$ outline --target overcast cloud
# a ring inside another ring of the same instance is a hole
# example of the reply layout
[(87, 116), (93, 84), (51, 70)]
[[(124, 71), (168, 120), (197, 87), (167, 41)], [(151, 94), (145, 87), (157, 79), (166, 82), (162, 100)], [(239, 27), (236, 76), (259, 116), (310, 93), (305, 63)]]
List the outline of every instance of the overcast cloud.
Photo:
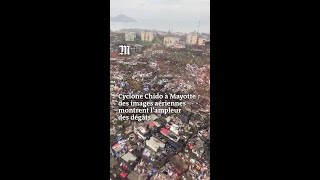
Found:
[(200, 20), (201, 24), (209, 27), (210, 19), (210, 0), (110, 0), (111, 11), (111, 16), (115, 16), (120, 14), (124, 14), (136, 20), (145, 19), (159, 21), (159, 23), (170, 23), (180, 22), (196, 24)]

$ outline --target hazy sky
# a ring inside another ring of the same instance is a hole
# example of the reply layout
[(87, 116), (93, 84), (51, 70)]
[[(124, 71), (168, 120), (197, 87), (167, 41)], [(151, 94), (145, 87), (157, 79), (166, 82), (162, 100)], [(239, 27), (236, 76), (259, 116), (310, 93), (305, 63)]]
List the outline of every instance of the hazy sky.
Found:
[(120, 14), (124, 14), (136, 20), (143, 19), (151, 19), (157, 21), (160, 23), (169, 23), (182, 22), (189, 23), (193, 25), (197, 23), (200, 20), (201, 25), (206, 26), (208, 30), (210, 22), (210, 0), (112, 0), (110, 1), (111, 11), (110, 9), (111, 16), (115, 16)]

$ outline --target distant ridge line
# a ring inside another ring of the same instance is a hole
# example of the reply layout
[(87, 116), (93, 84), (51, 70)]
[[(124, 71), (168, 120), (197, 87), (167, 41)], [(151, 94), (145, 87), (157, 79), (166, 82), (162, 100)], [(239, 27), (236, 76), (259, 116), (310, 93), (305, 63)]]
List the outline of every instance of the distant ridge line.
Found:
[(110, 17), (110, 21), (113, 22), (137, 22), (135, 20), (125, 15), (121, 14), (113, 17)]

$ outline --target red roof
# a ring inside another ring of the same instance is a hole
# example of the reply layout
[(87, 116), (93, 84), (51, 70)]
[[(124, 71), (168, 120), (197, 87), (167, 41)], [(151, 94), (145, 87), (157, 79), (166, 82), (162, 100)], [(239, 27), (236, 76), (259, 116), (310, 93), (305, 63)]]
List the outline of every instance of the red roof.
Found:
[(119, 146), (118, 142), (117, 144), (116, 144), (111, 148), (115, 149)]
[(169, 134), (169, 130), (164, 128), (161, 128), (160, 132), (165, 135), (168, 135)]
[(149, 126), (151, 127), (155, 126), (155, 122), (151, 121), (150, 123), (149, 121)]
[(120, 175), (120, 176), (124, 178), (129, 174), (122, 172), (121, 172)]

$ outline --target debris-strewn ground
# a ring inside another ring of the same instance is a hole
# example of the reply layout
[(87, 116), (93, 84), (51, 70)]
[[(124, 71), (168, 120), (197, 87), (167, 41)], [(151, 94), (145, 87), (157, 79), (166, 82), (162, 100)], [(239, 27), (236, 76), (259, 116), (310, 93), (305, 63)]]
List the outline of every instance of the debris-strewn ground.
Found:
[[(112, 159), (110, 170), (113, 179), (125, 178), (130, 179), (151, 179), (155, 180), (166, 179), (209, 179), (210, 175), (209, 159), (210, 155), (210, 46), (206, 46), (188, 45), (183, 49), (165, 48), (163, 45), (163, 38), (165, 34), (160, 35), (156, 34), (155, 39), (151, 42), (143, 42), (138, 39), (129, 44), (138, 44), (143, 46), (141, 51), (134, 53), (129, 56), (118, 56), (118, 44), (125, 44), (124, 31), (110, 34), (110, 77), (111, 93), (110, 100), (111, 104), (110, 111), (110, 131), (111, 137), (110, 148)], [(199, 95), (198, 99), (186, 101), (187, 105), (183, 107), (181, 114), (151, 114), (153, 120), (145, 121), (121, 121), (118, 119), (118, 93), (125, 94), (164, 93), (191, 94)], [(175, 33), (181, 39), (186, 39), (184, 34)]]

